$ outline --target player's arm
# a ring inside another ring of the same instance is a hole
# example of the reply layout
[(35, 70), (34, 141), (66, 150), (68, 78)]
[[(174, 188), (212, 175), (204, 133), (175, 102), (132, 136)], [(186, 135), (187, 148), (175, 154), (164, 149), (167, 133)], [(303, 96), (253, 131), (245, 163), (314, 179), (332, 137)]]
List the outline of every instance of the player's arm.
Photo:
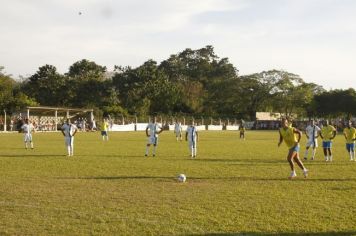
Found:
[(296, 143), (297, 145), (300, 141), (302, 136), (302, 132), (299, 130), (295, 128), (294, 128), (293, 132), (298, 135), (297, 143)]
[(322, 139), (324, 139), (324, 138), (321, 131), (320, 130), (319, 134)]
[(62, 127), (61, 131), (63, 135), (64, 136), (65, 136), (64, 129)]
[(334, 128), (333, 133), (333, 137), (332, 135), (331, 139), (334, 139), (336, 135), (336, 130)]
[(307, 130), (305, 130), (305, 134), (307, 138), (308, 140), (309, 138), (309, 137), (307, 133)]
[(197, 143), (199, 140), (199, 135), (197, 131), (196, 133)]
[(156, 133), (159, 134), (163, 132), (163, 128), (162, 127), (159, 127), (160, 129), (161, 130)]
[(187, 142), (188, 138), (188, 131), (186, 131), (185, 135), (185, 139)]
[(278, 148), (280, 146), (283, 140), (283, 138), (280, 131), (279, 130), (279, 134), (280, 138), (279, 136)]
[(78, 130), (76, 127), (75, 130), (72, 136), (73, 138), (75, 134), (76, 134)]
[(148, 131), (149, 127), (146, 127), (145, 133), (146, 131), (146, 136), (149, 137)]

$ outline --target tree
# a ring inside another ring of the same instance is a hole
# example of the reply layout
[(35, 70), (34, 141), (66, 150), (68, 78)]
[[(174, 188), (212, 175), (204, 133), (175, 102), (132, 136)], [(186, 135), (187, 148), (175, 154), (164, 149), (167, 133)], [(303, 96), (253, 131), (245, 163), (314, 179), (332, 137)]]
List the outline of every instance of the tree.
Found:
[(39, 67), (38, 71), (26, 80), (23, 85), (22, 92), (31, 97), (35, 98), (41, 105), (54, 106), (67, 106), (71, 97), (71, 91), (73, 87), (69, 85), (69, 79), (66, 77), (58, 73), (56, 67), (51, 65), (46, 65)]

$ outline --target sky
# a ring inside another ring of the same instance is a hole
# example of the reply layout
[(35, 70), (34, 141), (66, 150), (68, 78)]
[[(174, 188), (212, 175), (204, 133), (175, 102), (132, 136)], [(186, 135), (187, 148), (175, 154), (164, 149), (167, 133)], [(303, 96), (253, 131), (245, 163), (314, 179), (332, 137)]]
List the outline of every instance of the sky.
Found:
[(239, 75), (245, 75), (273, 69), (283, 70), (299, 75), (307, 82), (319, 84), (326, 89), (338, 89), (355, 88), (356, 76), (356, 1), (352, 0), (0, 0), (0, 65), (5, 67), (5, 72), (16, 77), (33, 75), (41, 65), (50, 64), (56, 66), (60, 73), (66, 73), (70, 65), (82, 59), (88, 59), (107, 67), (110, 72), (116, 65), (137, 67), (150, 58), (160, 63), (171, 55), (180, 52), (187, 48), (198, 49), (210, 44), (214, 47), (217, 55), (221, 58), (227, 57), (239, 71)]

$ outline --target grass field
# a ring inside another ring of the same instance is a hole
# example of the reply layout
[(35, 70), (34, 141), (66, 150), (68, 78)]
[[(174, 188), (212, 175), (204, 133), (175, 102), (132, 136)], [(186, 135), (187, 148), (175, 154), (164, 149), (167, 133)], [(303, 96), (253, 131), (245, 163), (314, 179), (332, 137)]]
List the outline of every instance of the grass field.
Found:
[[(176, 142), (172, 132), (162, 132), (156, 158), (144, 158), (146, 139), (143, 132), (131, 133), (110, 133), (110, 142), (102, 142), (99, 133), (79, 133), (75, 138), (75, 157), (66, 157), (63, 137), (58, 133), (35, 133), (35, 150), (24, 150), (21, 134), (0, 134), (0, 235), (264, 235), (274, 234), (295, 235), (305, 234), (314, 235), (356, 235), (356, 162), (350, 162), (344, 149), (344, 140), (341, 134), (337, 136), (334, 145), (334, 163), (324, 163), (322, 155), (322, 149), (318, 149), (317, 160), (304, 162), (310, 171), (308, 179), (304, 179), (299, 168), (297, 179), (291, 181), (287, 178), (290, 173), (289, 167), (285, 159), (287, 147), (277, 148), (278, 132), (251, 132), (247, 132), (247, 141), (239, 140), (237, 132), (201, 132), (197, 160), (189, 160), (187, 142)], [(187, 175), (187, 183), (179, 183), (174, 179), (180, 172)], [(302, 151), (306, 140), (302, 140)]]

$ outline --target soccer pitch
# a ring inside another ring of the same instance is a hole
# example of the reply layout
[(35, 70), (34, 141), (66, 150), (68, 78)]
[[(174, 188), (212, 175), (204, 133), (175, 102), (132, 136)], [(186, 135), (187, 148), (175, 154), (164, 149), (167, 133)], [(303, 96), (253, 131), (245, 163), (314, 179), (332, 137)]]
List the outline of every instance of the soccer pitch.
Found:
[[(107, 142), (103, 142), (99, 133), (77, 133), (75, 142), (74, 157), (65, 157), (64, 137), (59, 133), (35, 133), (34, 138), (35, 150), (24, 150), (21, 134), (0, 134), (0, 235), (241, 235), (298, 235), (302, 234), (317, 235), (356, 235), (356, 162), (350, 162), (345, 149), (343, 136), (338, 135), (334, 142), (334, 163), (323, 162), (322, 148), (318, 148), (316, 160), (304, 162), (309, 171), (309, 177), (304, 179), (301, 170), (297, 169), (297, 179), (288, 180), (290, 169), (286, 160), (287, 148), (284, 144), (278, 149), (277, 144), (279, 136), (277, 131), (258, 132), (254, 131), (247, 132), (245, 141), (238, 139), (238, 132), (199, 132), (198, 155), (197, 160), (190, 160), (187, 142), (176, 142), (173, 132), (164, 131), (160, 136), (156, 157), (144, 157), (146, 138), (144, 132), (120, 133), (109, 133), (111, 139)], [(174, 177), (183, 172), (187, 177), (187, 183), (178, 183)], [(305, 136), (301, 143), (301, 153), (303, 156), (305, 145)]]

